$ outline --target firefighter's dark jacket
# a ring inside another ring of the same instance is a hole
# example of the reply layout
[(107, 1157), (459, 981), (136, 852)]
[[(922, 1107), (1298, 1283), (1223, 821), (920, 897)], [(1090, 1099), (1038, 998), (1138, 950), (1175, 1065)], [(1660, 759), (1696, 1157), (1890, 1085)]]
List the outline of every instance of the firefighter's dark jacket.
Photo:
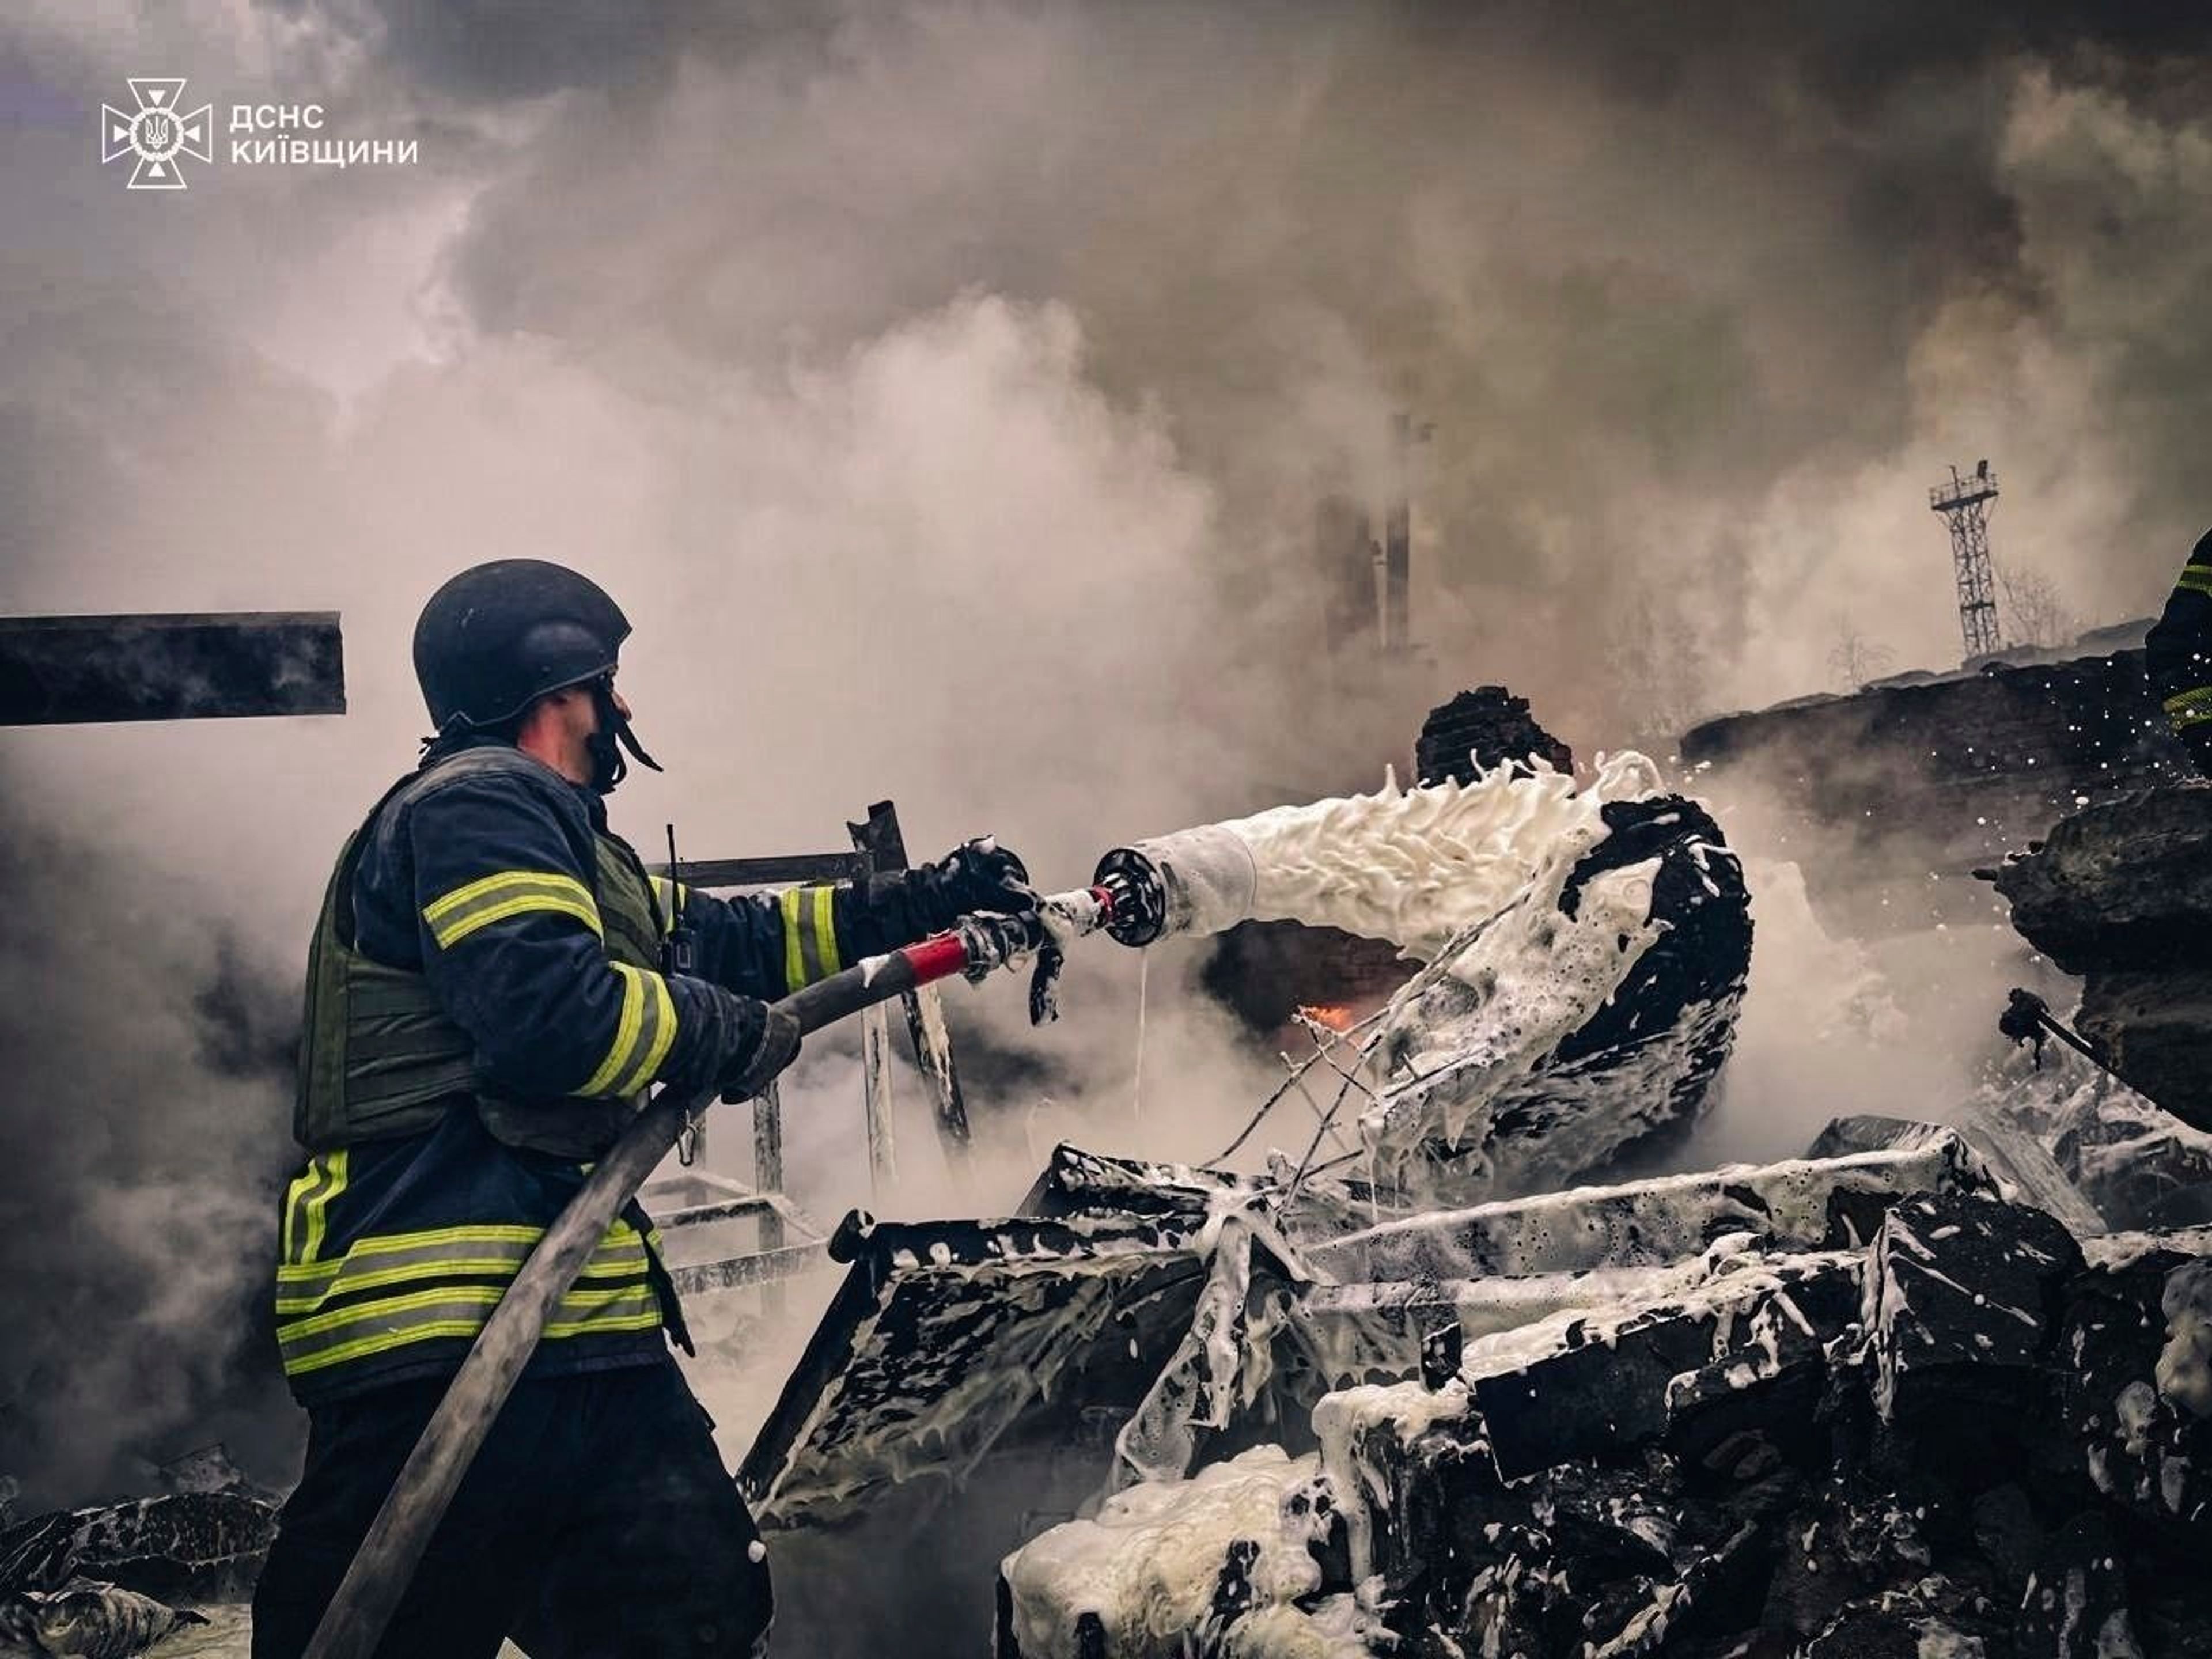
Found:
[[(284, 1195), (276, 1300), (279, 1343), (294, 1392), (307, 1403), (455, 1368), (512, 1277), (651, 1081), (710, 1079), (723, 1056), (701, 1052), (720, 1027), (705, 1004), (727, 992), (769, 1000), (944, 924), (925, 894), (890, 876), (861, 892), (840, 885), (723, 901), (648, 875), (628, 845), (608, 831), (600, 799), (510, 745), (488, 739), (441, 753), (386, 794), (341, 856), (312, 948), (297, 1133), (313, 1156)], [(659, 1360), (680, 1319), (647, 1218), (634, 1205), (611, 1227), (552, 1322), (531, 1368), (538, 1376)], [(679, 914), (695, 938), (694, 977), (662, 972), (659, 944)]]
[(2175, 733), (2189, 750), (2199, 770), (2212, 775), (2212, 532), (2194, 546), (2160, 617), (2146, 639), (2146, 671)]

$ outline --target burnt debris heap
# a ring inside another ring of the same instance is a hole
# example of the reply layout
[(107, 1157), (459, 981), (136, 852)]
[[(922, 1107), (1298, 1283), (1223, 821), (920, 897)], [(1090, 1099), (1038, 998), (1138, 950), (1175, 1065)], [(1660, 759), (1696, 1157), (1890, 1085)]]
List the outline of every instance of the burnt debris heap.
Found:
[[(1455, 834), (1540, 822), (1536, 847), (1476, 838), (1520, 861), (1476, 920), (1443, 929), (1367, 1021), (1296, 1023), (1313, 1052), (1292, 1070), (1354, 1144), (1341, 1152), (1303, 1114), (1289, 1149), (1193, 1168), (1061, 1146), (1012, 1216), (898, 1224), (852, 1215), (829, 1245), (846, 1275), (742, 1467), (779, 1575), (779, 1643), (815, 1656), (996, 1653), (997, 1659), (2179, 1659), (2210, 1651), (2212, 1228), (2142, 1229), (2183, 1212), (2190, 1156), (2212, 1169), (2212, 1138), (2175, 1122), (2155, 1178), (2136, 1157), (2160, 1113), (2088, 1090), (1997, 1102), (1957, 1129), (1881, 1114), (1836, 1120), (1795, 1160), (1654, 1174), (1705, 1105), (1732, 1042), (1752, 942), (1741, 868), (1710, 816), (1631, 756), (1580, 787), (1544, 765), (1499, 781), (1474, 767), (1416, 799), (1386, 792), (1324, 806), (1409, 821), (1475, 805)], [(2212, 790), (2185, 790), (2080, 814), (1999, 878), (2025, 934), (2091, 979), (2081, 1023), (2124, 1073), (2192, 1120), (2212, 1104), (2185, 1036), (2130, 1012), (2212, 992), (2211, 908), (2182, 854), (2212, 829)], [(24, 1520), (0, 1535), (0, 1620), (11, 1632), (94, 1611), (133, 1652), (179, 1603), (235, 1596), (268, 1543), (269, 1504), (217, 1467), (170, 1498)], [(1424, 747), (1467, 743), (1479, 758), (1557, 750), (1517, 698), (1486, 687), (1437, 711)]]
[[(999, 1659), (1121, 1656), (1780, 1656), (2084, 1659), (2195, 1653), (2211, 1620), (2203, 1426), (2181, 1382), (2211, 1346), (2191, 1285), (2211, 1274), (2212, 1231), (2114, 1232), (2176, 1196), (2112, 1176), (2117, 1136), (2146, 1130), (2150, 1106), (2124, 1125), (2101, 1105), (2064, 1124), (2001, 1102), (1960, 1131), (1886, 1115), (1839, 1119), (1794, 1162), (1633, 1178), (1634, 1163), (1577, 1147), (1606, 1116), (1605, 1095), (1577, 1096), (1562, 1046), (1490, 1116), (1490, 1183), (1465, 1201), (1357, 1158), (1320, 1174), (1282, 1159), (1261, 1175), (1146, 1164), (1062, 1147), (1016, 1218), (849, 1232), (850, 1277), (743, 1472), (799, 1586), (836, 1585), (835, 1608), (793, 1607), (792, 1622), (826, 1650), (868, 1651), (920, 1598), (963, 1628), (991, 1615)], [(1741, 912), (1723, 901), (1704, 933), (1693, 907), (1663, 937), (1681, 956), (1606, 1005), (1623, 1030), (1680, 1034), (1721, 998)], [(1690, 804), (1670, 801), (1607, 823), (1613, 860), (1671, 829), (1699, 841)], [(853, 1592), (857, 1565), (921, 1538), (931, 1546), (880, 1610)], [(1610, 1081), (1650, 1100), (1666, 1086), (1627, 1066)], [(1683, 878), (1723, 860), (1684, 857)]]
[(2196, 1128), (2212, 1131), (2212, 877), (2203, 851), (2212, 842), (2212, 788), (2198, 785), (2139, 790), (2064, 817), (2045, 838), (1994, 872), (1994, 886), (2011, 902), (2014, 926), (2063, 970), (2085, 977), (2076, 1026), (2130, 1085)]
[(1478, 773), (1512, 763), (1540, 761), (1561, 774), (1572, 774), (1574, 763), (1571, 749), (1534, 720), (1528, 701), (1494, 684), (1465, 690), (1431, 711), (1424, 721), (1415, 748), (1415, 769), (1419, 782), (1425, 785), (1451, 780), (1471, 783)]
[(2192, 773), (2147, 679), (2141, 642), (2146, 623), (2086, 636), (2069, 650), (2009, 652), (1970, 672), (1899, 674), (1844, 696), (1821, 696), (1705, 721), (1684, 734), (1680, 748), (1726, 817), (1730, 801), (1747, 796), (1780, 809), (1786, 841), (1781, 850), (1804, 871), (1809, 899), (1830, 930), (1863, 937), (1962, 921), (2002, 922), (2002, 909), (1972, 872), (2024, 849), (2068, 812)]
[(1806, 1160), (1554, 1193), (1364, 1226), (1358, 1188), (1330, 1194), (1061, 1150), (1021, 1219), (877, 1229), (849, 1238), (853, 1275), (745, 1468), (799, 1585), (836, 1585), (836, 1629), (867, 1621), (854, 1571), (901, 1539), (928, 1540), (930, 1557), (893, 1591), (907, 1604), (933, 1567), (951, 1617), (982, 1615), (976, 1572), (997, 1559), (999, 1659), (1092, 1655), (1860, 1655), (2100, 1656), (2187, 1654), (2211, 1614), (2203, 1424), (2158, 1391), (2169, 1279), (2212, 1248), (2207, 1234), (2075, 1236), (2047, 1212), (2011, 1200), (1985, 1160), (1948, 1129), (1866, 1117), (1834, 1125)]

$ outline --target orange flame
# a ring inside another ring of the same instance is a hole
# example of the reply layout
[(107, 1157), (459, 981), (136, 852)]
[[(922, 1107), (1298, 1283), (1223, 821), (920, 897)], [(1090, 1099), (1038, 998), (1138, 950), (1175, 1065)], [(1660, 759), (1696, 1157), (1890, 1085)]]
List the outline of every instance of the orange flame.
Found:
[(1339, 1032), (1348, 1030), (1352, 1023), (1352, 1011), (1348, 1005), (1301, 1006), (1298, 1012), (1315, 1022)]

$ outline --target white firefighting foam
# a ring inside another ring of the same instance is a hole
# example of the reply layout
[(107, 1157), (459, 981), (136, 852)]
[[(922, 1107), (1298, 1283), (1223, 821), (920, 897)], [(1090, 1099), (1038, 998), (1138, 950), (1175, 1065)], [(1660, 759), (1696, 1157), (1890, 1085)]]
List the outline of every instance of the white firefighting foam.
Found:
[(1266, 1446), (1203, 1469), (1188, 1481), (1140, 1485), (1106, 1500), (1096, 1516), (1052, 1528), (1006, 1559), (1001, 1566), (1020, 1651), (1030, 1659), (1079, 1659), (1080, 1626), (1095, 1618), (1104, 1638), (1102, 1650), (1124, 1659), (1176, 1659), (1197, 1632), (1226, 1622), (1215, 1609), (1216, 1592), (1233, 1549), (1242, 1541), (1251, 1559), (1236, 1571), (1247, 1592), (1231, 1600), (1240, 1617), (1232, 1650), (1305, 1654), (1315, 1659), (1365, 1659), (1381, 1625), (1349, 1597), (1334, 1597), (1309, 1613), (1292, 1605), (1320, 1589), (1322, 1573), (1311, 1549), (1328, 1536), (1335, 1504), (1315, 1454), (1292, 1459), (1280, 1447)]
[(1247, 920), (1296, 921), (1397, 943), (1412, 957), (1431, 962), (1466, 930), (1498, 915), (1555, 863), (1567, 868), (1607, 834), (1601, 812), (1607, 802), (1650, 798), (1666, 792), (1656, 765), (1639, 753), (1626, 751), (1600, 759), (1595, 781), (1585, 787), (1540, 762), (1493, 769), (1465, 784), (1453, 781), (1404, 790), (1391, 773), (1376, 793), (1292, 805), (1137, 843), (1136, 849), (1167, 872), (1178, 896), (1174, 931), (1209, 935)]
[(2166, 1279), (2162, 1296), (2162, 1310), (2167, 1321), (2168, 1337), (2156, 1364), (2155, 1378), (2159, 1393), (2197, 1419), (2212, 1417), (2212, 1263), (2196, 1261), (2177, 1269)]
[[(1604, 805), (1666, 793), (1656, 765), (1629, 750), (1602, 759), (1589, 787), (1542, 763), (1496, 769), (1475, 779), (1402, 790), (1391, 775), (1376, 793), (1289, 806), (1137, 844), (1169, 885), (1173, 931), (1211, 934), (1247, 920), (1294, 921), (1391, 941), (1430, 969), (1394, 997), (1380, 1028), (1384, 1081), (1359, 1124), (1380, 1176), (1395, 1174), (1425, 1141), (1470, 1152), (1462, 1176), (1480, 1184), (1498, 1172), (1486, 1146), (1490, 1108), (1503, 1091), (1527, 1077), (1611, 997), (1661, 931), (1650, 920), (1656, 860), (1596, 875), (1581, 886), (1575, 915), (1565, 914), (1559, 899), (1577, 863), (1607, 836)], [(1577, 1122), (1571, 1175), (1637, 1137), (1645, 1122)]]

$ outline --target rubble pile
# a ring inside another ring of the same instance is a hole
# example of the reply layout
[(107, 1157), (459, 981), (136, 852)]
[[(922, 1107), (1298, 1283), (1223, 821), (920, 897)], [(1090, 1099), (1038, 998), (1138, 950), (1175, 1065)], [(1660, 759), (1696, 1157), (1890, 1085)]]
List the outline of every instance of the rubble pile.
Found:
[[(1194, 1481), (1147, 1497), (1145, 1513), (1177, 1522), (1140, 1541), (1139, 1555), (1173, 1550), (1211, 1594), (1174, 1630), (1129, 1585), (1063, 1570), (1132, 1527), (1127, 1510), (1065, 1524), (1006, 1557), (999, 1600), (999, 1659), (1086, 1655), (1641, 1655), (2150, 1656), (2201, 1652), (2212, 1639), (2207, 1428), (2157, 1391), (2167, 1280), (2212, 1245), (2206, 1235), (2121, 1236), (2081, 1243), (2043, 1211), (2007, 1200), (1955, 1139), (1937, 1189), (1905, 1194), (1798, 1166), (1809, 1207), (1773, 1206), (1773, 1179), (1731, 1196), (1721, 1182), (1676, 1212), (1668, 1194), (1620, 1194), (1570, 1212), (1577, 1227), (1623, 1204), (1715, 1220), (1732, 1203), (1744, 1224), (1622, 1296), (1636, 1268), (1611, 1268), (1607, 1301), (1471, 1335), (1456, 1293), (1435, 1284), (1413, 1329), (1442, 1315), (1462, 1353), (1422, 1380), (1330, 1390), (1310, 1411), (1310, 1449), (1271, 1468), (1279, 1509), (1225, 1515), (1177, 1498)], [(1395, 1272), (1417, 1267), (1430, 1243), (1512, 1253), (1495, 1228), (1455, 1224), (1352, 1246)], [(1306, 1571), (1251, 1574), (1249, 1562), (1279, 1558), (1285, 1538), (1305, 1539)], [(1528, 1265), (1545, 1266), (1560, 1236), (1523, 1214), (1507, 1231), (1541, 1244)], [(1607, 1259), (1652, 1253), (1631, 1223), (1619, 1220)]]
[(2212, 788), (2197, 783), (2138, 790), (2063, 817), (2040, 842), (1991, 872), (1996, 890), (2011, 902), (2014, 927), (2061, 969), (2084, 980), (2076, 1027), (2128, 1084), (2165, 1110), (2198, 1129), (2212, 1129), (2212, 876), (2202, 853), (2212, 831)]
[(1805, 872), (1808, 897), (1832, 933), (1866, 937), (1947, 922), (2002, 922), (2001, 909), (1971, 872), (2024, 848), (2076, 805), (2110, 801), (2123, 792), (2188, 776), (2191, 769), (2148, 683), (2140, 644), (2148, 621), (2085, 635), (2065, 652), (2010, 652), (1956, 672), (1898, 674), (1844, 696), (1817, 696), (1703, 722), (1682, 735), (1681, 759), (1709, 774), (1705, 786), (1723, 800), (1750, 796), (1781, 810), (1790, 854)]
[(2049, 1154), (2065, 1182), (2112, 1227), (2123, 1230), (2170, 1228), (2212, 1221), (2212, 1133), (2187, 1124), (2091, 1064), (2058, 1054), (2031, 1082), (1989, 1091), (1979, 1109), (2033, 1138)]
[[(820, 1656), (994, 1650), (998, 1659), (2212, 1659), (2212, 1228), (2193, 1228), (2212, 1138), (2158, 1109), (2212, 1125), (2191, 997), (2212, 998), (2212, 892), (2185, 860), (2212, 830), (2212, 790), (2173, 790), (2079, 815), (1998, 878), (2027, 936), (2090, 983), (2081, 1023), (2140, 1096), (2065, 1058), (2030, 1087), (1992, 1092), (1952, 1127), (1874, 1115), (1835, 1119), (1796, 1160), (1652, 1174), (1702, 1110), (1732, 1044), (1752, 944), (1743, 871), (1705, 807), (1668, 791), (1641, 756), (1613, 756), (1582, 786), (1519, 698), (1485, 687), (1437, 711), (1424, 735), (1423, 787), (1289, 807), (1140, 843), (1182, 932), (1322, 926), (1385, 951), (1371, 1013), (1341, 1030), (1289, 1008), (1315, 1048), (1214, 1164), (1168, 1165), (1062, 1146), (1012, 1216), (885, 1224), (855, 1212), (829, 1246), (848, 1272), (739, 1473), (776, 1563), (779, 1644)], [(0, 1530), (0, 1635), (38, 1652), (130, 1653), (164, 1637), (186, 1607), (243, 1597), (271, 1538), (272, 1508), (215, 1455), (180, 1466), (169, 1497), (36, 1518)], [(1228, 1160), (1293, 1090), (1313, 1110), (1256, 1170)], [(1993, 679), (1942, 697), (2014, 697)]]
[(177, 1489), (161, 1496), (38, 1516), (0, 1528), (0, 1645), (31, 1654), (125, 1659), (161, 1642), (182, 1626), (208, 1622), (198, 1609), (247, 1601), (275, 1534), (276, 1504), (230, 1469), (217, 1449), (163, 1472)]
[(2212, 1385), (2212, 1293), (2196, 1296), (2168, 1344), (2168, 1275), (2212, 1251), (2212, 1233), (2075, 1235), (1954, 1130), (1860, 1117), (1832, 1123), (1808, 1157), (1376, 1218), (1385, 1194), (1357, 1181), (1290, 1182), (1060, 1150), (1016, 1220), (872, 1228), (847, 1237), (854, 1274), (742, 1475), (796, 1582), (840, 1586), (823, 1650), (859, 1652), (891, 1637), (850, 1592), (864, 1562), (926, 1538), (933, 1601), (956, 1626), (994, 1619), (1000, 1659), (1088, 1656), (1811, 1654), (2111, 1655), (2185, 1653), (2191, 1620), (2212, 1621), (2212, 1595), (2182, 1569), (2207, 1544), (2200, 1424), (2160, 1393)]

